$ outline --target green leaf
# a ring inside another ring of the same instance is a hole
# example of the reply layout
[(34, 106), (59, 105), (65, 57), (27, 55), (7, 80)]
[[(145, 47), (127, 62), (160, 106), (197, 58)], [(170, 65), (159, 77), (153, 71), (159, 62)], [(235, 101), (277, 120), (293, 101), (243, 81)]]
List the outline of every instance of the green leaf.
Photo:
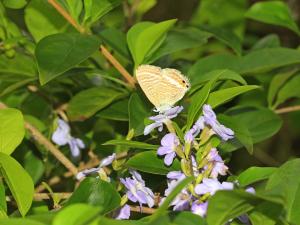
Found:
[(299, 29), (294, 21), (291, 13), (289, 8), (288, 7), (284, 2), (280, 1), (268, 1), (266, 2), (259, 2), (251, 6), (251, 8), (245, 13), (246, 17), (259, 21), (270, 24), (281, 26), (289, 29), (300, 35), (300, 33)]
[(289, 65), (300, 63), (300, 51), (294, 49), (284, 48), (268, 48), (264, 49), (253, 51), (246, 55), (242, 57), (235, 56), (230, 54), (217, 54), (208, 56), (197, 61), (190, 69), (188, 73), (191, 80), (195, 79), (200, 74), (204, 74), (214, 70), (227, 69), (232, 70), (243, 75), (250, 75), (267, 71)]
[(69, 26), (68, 22), (49, 4), (45, 4), (45, 0), (31, 0), (25, 9), (25, 22), (28, 29), (35, 40), (37, 42), (44, 37), (53, 34), (65, 31)]
[[(193, 93), (196, 90), (200, 88), (198, 87), (203, 85), (203, 83), (207, 82), (212, 79), (213, 79), (218, 76), (219, 76), (219, 80), (232, 80), (244, 85), (248, 84), (247, 83), (243, 77), (237, 73), (233, 71), (225, 69), (221, 70), (215, 70), (208, 72), (204, 74), (200, 74), (196, 76), (193, 76), (191, 81), (192, 83), (192, 90), (189, 92)], [(218, 74), (222, 73), (221, 74), (221, 75)]]
[(215, 195), (210, 198), (208, 206), (207, 219), (208, 225), (223, 225), (231, 219), (241, 215), (257, 207), (262, 204), (267, 203), (265, 202), (271, 203), (272, 206), (275, 206), (280, 209), (282, 201), (280, 199), (268, 196), (268, 194), (266, 193), (260, 195), (256, 195), (240, 190), (234, 190), (230, 191), (218, 191)]
[(280, 47), (280, 40), (278, 36), (279, 35), (272, 34), (270, 34), (266, 36), (257, 41), (251, 49), (252, 50), (258, 50), (266, 48), (275, 48)]
[(300, 171), (300, 160), (299, 158), (287, 162), (275, 171), (270, 177), (266, 186), (266, 190), (276, 189), (280, 195), (282, 195), (286, 201), (285, 206), (287, 210), (287, 214), (286, 217), (289, 222), (297, 224), (300, 220), (300, 204), (299, 206), (300, 198), (300, 179), (299, 175)]
[(128, 99), (122, 99), (122, 100), (114, 102), (97, 113), (97, 116), (107, 119), (119, 121), (127, 121), (129, 120), (128, 109)]
[(2, 152), (8, 155), (10, 155), (22, 141), (25, 134), (24, 121), (23, 115), (22, 114), (19, 110), (11, 108), (6, 108), (8, 109), (1, 109), (0, 112), (0, 152)]
[(88, 177), (83, 180), (80, 184), (78, 188), (74, 191), (72, 195), (67, 202), (67, 205), (71, 205), (77, 203), (86, 203), (93, 206), (97, 206), (101, 208), (101, 213), (104, 214), (108, 213), (113, 210), (120, 206), (120, 202), (121, 200), (120, 196), (116, 190), (111, 184), (100, 179), (92, 177)]
[(157, 155), (156, 151), (145, 151), (147, 152), (142, 152), (135, 155), (128, 160), (126, 164), (128, 167), (141, 171), (154, 174), (166, 175), (168, 172), (173, 171), (180, 170), (180, 164), (178, 160), (174, 160), (172, 165), (168, 167), (164, 164), (163, 158), (161, 158)]
[[(101, 210), (101, 209), (89, 205), (83, 204), (74, 204), (69, 206), (68, 206), (59, 211), (59, 212), (55, 217), (52, 224), (55, 225), (67, 225), (65, 224), (72, 225), (95, 225), (99, 224), (94, 220), (99, 220), (99, 214)], [(95, 221), (94, 223), (91, 222)]]
[(220, 148), (224, 151), (230, 152), (238, 149), (244, 146), (250, 154), (253, 154), (253, 140), (251, 134), (246, 126), (238, 120), (230, 116), (222, 115), (218, 115), (218, 120), (227, 127), (228, 127), (234, 131), (234, 139), (232, 139), (226, 142), (221, 144)]
[(83, 7), (82, 1), (67, 0), (63, 1), (66, 3), (66, 7), (68, 10), (72, 18), (73, 18), (78, 22), (79, 22), (79, 18)]
[(291, 98), (300, 98), (299, 85), (300, 87), (300, 73), (298, 73), (288, 81), (286, 83), (278, 92), (276, 101), (275, 102), (273, 107), (275, 108), (282, 103)]
[(39, 77), (41, 85), (45, 84), (73, 67), (74, 67), (85, 60), (96, 51), (97, 51), (99, 46), (100, 42), (95, 36), (88, 36), (80, 34), (72, 33), (66, 33), (64, 34), (56, 34), (48, 36), (39, 41), (37, 45), (35, 50), (35, 54), (37, 61), (39, 72)]
[(129, 130), (134, 129), (134, 135), (137, 136), (143, 134), (144, 128), (144, 119), (149, 116), (151, 109), (146, 105), (146, 101), (143, 100), (137, 93), (133, 93), (130, 98), (129, 101), (128, 105), (129, 115)]
[(128, 140), (111, 140), (104, 143), (102, 144), (105, 145), (113, 145), (125, 147), (141, 150), (154, 150), (158, 149), (159, 146), (141, 142)]
[(189, 28), (181, 29), (173, 29), (169, 31), (164, 42), (162, 44), (154, 53), (150, 55), (146, 58), (146, 62), (150, 64), (151, 63), (166, 55), (179, 51), (186, 49), (199, 47), (200, 46), (206, 43), (207, 43), (207, 41), (210, 36), (208, 33), (201, 31), (198, 29), (191, 27), (187, 27)]
[(0, 220), (4, 218), (7, 218), (7, 205), (6, 201), (5, 188), (3, 181), (0, 181)]
[(84, 19), (83, 19), (85, 23), (90, 24), (96, 22), (102, 17), (110, 11), (116, 7), (121, 4), (122, 1), (120, 0), (100, 0), (102, 1), (96, 0), (84, 0), (84, 6), (85, 10)]
[(268, 179), (273, 173), (277, 171), (277, 168), (273, 167), (251, 167), (241, 173), (238, 177), (237, 179), (241, 187), (244, 187), (249, 185), (250, 184), (263, 180)]
[(24, 218), (20, 219), (22, 218), (8, 218), (6, 219), (1, 219), (0, 221), (0, 225), (47, 225), (44, 223), (40, 222), (30, 219)]
[(155, 224), (155, 221), (159, 220), (159, 219), (167, 210), (169, 206), (175, 197), (190, 183), (194, 180), (194, 177), (187, 177), (181, 181), (180, 182), (180, 183), (175, 186), (172, 191), (166, 198), (160, 206), (155, 212), (152, 216), (150, 220), (150, 224)]
[(10, 8), (14, 9), (18, 9), (22, 8), (27, 4), (26, 0), (3, 0), (3, 2), (4, 6)]
[(274, 100), (275, 102), (276, 95), (278, 91), (286, 82), (291, 76), (293, 76), (296, 71), (295, 70), (291, 70), (283, 73), (280, 73), (274, 76), (270, 83), (268, 94), (268, 103), (269, 107), (275, 108), (273, 106)]
[(5, 154), (0, 152), (0, 169), (1, 173), (13, 196), (17, 203), (20, 212), (23, 217), (27, 213), (31, 206), (34, 192), (34, 185), (32, 180), (29, 175), (16, 160), (9, 156)]
[(135, 25), (128, 31), (127, 36), (127, 42), (135, 63), (135, 67), (143, 63), (146, 56), (151, 52), (153, 52), (153, 49), (157, 49), (157, 43), (162, 43), (161, 41), (165, 36), (166, 32), (175, 24), (176, 20), (175, 19), (171, 20), (164, 21), (156, 24), (155, 23), (145, 22), (139, 23)]
[(69, 106), (67, 110), (68, 116), (69, 116), (71, 120), (84, 120), (90, 117), (96, 113), (98, 111), (104, 108), (110, 104), (114, 101), (121, 98), (125, 96), (125, 93), (119, 92), (111, 88), (103, 87), (96, 87), (94, 88), (90, 88), (80, 92), (73, 97), (69, 103)]
[(239, 95), (252, 90), (259, 88), (259, 86), (253, 85), (243, 85), (245, 86), (241, 86), (223, 89), (210, 93), (210, 94), (207, 100), (207, 104), (211, 105), (212, 108), (214, 108), (230, 100)]
[(242, 53), (242, 46), (240, 38), (233, 32), (230, 30), (225, 28), (206, 26), (201, 26), (200, 28), (205, 31), (212, 34), (213, 36), (225, 44), (232, 48), (234, 52), (238, 55), (241, 55)]
[(242, 124), (243, 124), (248, 128), (253, 140), (253, 143), (257, 143), (270, 137), (277, 133), (281, 127), (282, 123), (282, 121), (280, 117), (272, 111), (268, 109), (262, 108), (251, 108), (247, 109), (247, 107), (242, 108), (234, 110), (228, 114), (237, 120)]
[(212, 88), (215, 83), (224, 72), (225, 71), (215, 71), (213, 76), (212, 77), (212, 78), (202, 89), (195, 93), (192, 97), (191, 103), (188, 111), (187, 124), (187, 130), (191, 127), (194, 121), (196, 120), (200, 113), (203, 105), (207, 99)]

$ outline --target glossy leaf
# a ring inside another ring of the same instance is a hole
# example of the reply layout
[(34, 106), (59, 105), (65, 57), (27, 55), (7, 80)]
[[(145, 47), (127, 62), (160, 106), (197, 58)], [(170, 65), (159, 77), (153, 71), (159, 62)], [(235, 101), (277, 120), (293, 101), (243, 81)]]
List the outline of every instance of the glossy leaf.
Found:
[(283, 196), (286, 202), (285, 206), (287, 210), (287, 214), (286, 217), (289, 222), (293, 223), (297, 223), (300, 219), (300, 207), (299, 203), (300, 199), (300, 179), (299, 175), (300, 171), (300, 160), (299, 158), (287, 162), (275, 171), (270, 178), (266, 186), (266, 190), (276, 189), (281, 196)]
[(125, 96), (125, 93), (119, 92), (113, 89), (104, 87), (97, 87), (88, 89), (85, 90), (80, 92), (71, 99), (67, 112), (71, 120), (84, 120), (90, 117), (96, 113), (98, 111), (104, 108), (110, 104), (114, 101), (121, 98)]
[(231, 30), (223, 28), (217, 27), (205, 26), (201, 26), (201, 29), (213, 35), (214, 37), (230, 47), (237, 55), (241, 55), (242, 53), (242, 46), (240, 38), (233, 32)]
[(292, 78), (288, 81), (286, 83), (278, 92), (277, 98), (275, 103), (274, 104), (274, 108), (275, 108), (282, 103), (291, 98), (300, 98), (299, 85), (300, 87), (300, 74), (298, 73)]
[(114, 145), (118, 146), (127, 147), (139, 150), (154, 150), (158, 149), (159, 146), (158, 145), (154, 145), (142, 142), (126, 140), (111, 140), (106, 142), (102, 145)]
[(25, 9), (25, 22), (28, 29), (36, 42), (49, 35), (50, 35), (65, 31), (69, 26), (67, 21), (49, 4), (45, 4), (45, 0), (31, 0)]
[(150, 111), (151, 111), (150, 107), (147, 106), (145, 102), (137, 93), (133, 93), (130, 98), (129, 101), (128, 105), (129, 115), (129, 130), (133, 129), (134, 131), (135, 136), (137, 136), (143, 134), (144, 128), (144, 119), (150, 116)]
[(175, 24), (176, 20), (169, 20), (154, 24), (156, 23), (145, 22), (139, 23), (135, 25), (128, 31), (127, 36), (127, 42), (131, 53), (135, 63), (135, 67), (143, 63), (146, 56), (152, 51), (154, 47), (158, 47), (156, 44), (162, 40), (165, 36), (166, 32)]
[(270, 24), (281, 26), (289, 29), (295, 32), (300, 35), (300, 31), (293, 19), (292, 15), (289, 8), (288, 7), (285, 2), (279, 1), (269, 1), (265, 2), (257, 2), (256, 4), (252, 5), (250, 9), (246, 12), (246, 17), (259, 21)]
[(65, 224), (72, 225), (87, 225), (85, 224), (91, 225), (95, 225), (99, 224), (95, 220), (99, 221), (99, 214), (101, 211), (101, 209), (85, 204), (73, 204), (71, 205), (66, 207), (59, 211), (59, 212), (55, 217), (52, 224), (55, 225), (67, 225)]
[(144, 172), (155, 174), (166, 175), (168, 172), (173, 171), (180, 170), (180, 165), (179, 161), (175, 159), (172, 165), (168, 167), (164, 164), (164, 162), (161, 157), (157, 156), (157, 155), (156, 151), (145, 151), (147, 152), (142, 152), (135, 155), (129, 159), (126, 163), (128, 167)]
[(201, 31), (198, 29), (190, 27), (191, 28), (181, 29), (173, 29), (169, 31), (164, 42), (162, 44), (153, 54), (147, 57), (146, 62), (150, 64), (151, 63), (166, 55), (179, 51), (186, 49), (199, 47), (200, 46), (206, 43), (207, 43), (207, 41), (210, 36), (208, 33)]
[(219, 90), (211, 93), (210, 94), (207, 100), (207, 104), (211, 105), (212, 108), (214, 108), (224, 103), (225, 103), (235, 97), (246, 92), (259, 88), (259, 86), (253, 85), (244, 85), (246, 86), (241, 86), (224, 89)]
[(273, 167), (251, 167), (247, 169), (240, 174), (237, 179), (239, 183), (241, 186), (242, 187), (248, 186), (248, 185), (259, 181), (268, 179), (273, 173), (277, 171), (277, 168)]
[(128, 109), (128, 99), (122, 99), (122, 100), (114, 102), (103, 109), (96, 115), (99, 116), (99, 117), (112, 120), (121, 121), (127, 121), (129, 120)]
[(25, 134), (24, 121), (23, 115), (22, 114), (19, 110), (11, 108), (6, 108), (8, 109), (1, 109), (0, 112), (0, 152), (2, 152), (8, 155), (10, 155), (22, 141)]
[(77, 203), (86, 203), (90, 205), (100, 207), (102, 214), (105, 214), (119, 207), (121, 198), (116, 190), (113, 185), (98, 178), (88, 177), (81, 182), (79, 186), (68, 200), (67, 205), (71, 205)]
[(34, 191), (34, 185), (32, 180), (29, 175), (16, 160), (9, 156), (3, 153), (0, 153), (0, 169), (1, 173), (13, 196), (17, 203), (20, 212), (23, 217), (29, 210), (32, 203)]
[(48, 36), (40, 41), (37, 45), (35, 50), (35, 54), (37, 61), (39, 72), (39, 77), (41, 85), (45, 84), (75, 66), (87, 59), (91, 55), (96, 51), (97, 51), (100, 43), (98, 39), (93, 36), (89, 36), (73, 33), (66, 34), (56, 34)]

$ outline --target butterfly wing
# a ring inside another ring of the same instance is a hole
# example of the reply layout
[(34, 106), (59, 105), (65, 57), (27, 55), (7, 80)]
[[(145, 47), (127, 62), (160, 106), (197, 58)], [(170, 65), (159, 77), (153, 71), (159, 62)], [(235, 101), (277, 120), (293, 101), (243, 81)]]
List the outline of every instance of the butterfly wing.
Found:
[(143, 91), (151, 103), (159, 110), (164, 110), (169, 108), (172, 106), (183, 97), (187, 89), (185, 85), (182, 84), (182, 80), (183, 78), (179, 71), (172, 69), (163, 69), (163, 70), (159, 67), (154, 66), (150, 65), (141, 65), (136, 72), (136, 76), (139, 83)]

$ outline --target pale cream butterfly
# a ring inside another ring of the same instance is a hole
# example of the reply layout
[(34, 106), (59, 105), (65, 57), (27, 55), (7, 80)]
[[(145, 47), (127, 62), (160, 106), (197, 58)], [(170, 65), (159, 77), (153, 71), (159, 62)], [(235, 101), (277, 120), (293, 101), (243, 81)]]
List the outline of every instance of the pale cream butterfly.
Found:
[(179, 71), (175, 69), (168, 68), (162, 69), (159, 67), (151, 65), (140, 65), (136, 71), (136, 77), (141, 88), (151, 103), (155, 106), (157, 111), (163, 112), (169, 109), (177, 102), (182, 99), (185, 94), (190, 88), (190, 83), (187, 77), (186, 77)]

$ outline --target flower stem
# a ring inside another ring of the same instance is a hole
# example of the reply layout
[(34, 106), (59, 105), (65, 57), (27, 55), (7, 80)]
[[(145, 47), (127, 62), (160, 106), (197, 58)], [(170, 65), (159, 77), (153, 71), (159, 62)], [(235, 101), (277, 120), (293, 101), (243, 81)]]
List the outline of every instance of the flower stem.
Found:
[(170, 133), (175, 133), (176, 135), (176, 132), (171, 120), (167, 119), (164, 123), (165, 124), (167, 128)]

